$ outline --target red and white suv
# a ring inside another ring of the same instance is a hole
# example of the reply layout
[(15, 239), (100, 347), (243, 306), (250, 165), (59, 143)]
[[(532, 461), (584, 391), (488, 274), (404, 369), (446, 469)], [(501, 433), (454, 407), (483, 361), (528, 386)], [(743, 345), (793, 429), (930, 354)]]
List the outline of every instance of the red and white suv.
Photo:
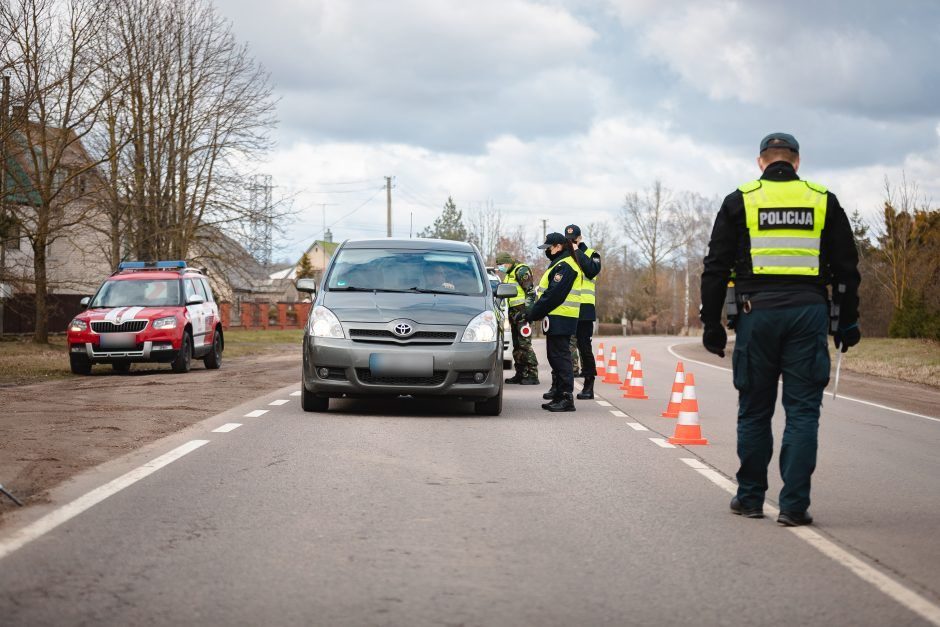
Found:
[(72, 373), (89, 374), (94, 363), (110, 363), (117, 372), (128, 372), (133, 362), (151, 362), (170, 363), (174, 372), (188, 372), (192, 359), (202, 359), (208, 369), (220, 368), (224, 343), (219, 310), (206, 277), (202, 272), (188, 267), (184, 261), (162, 261), (158, 262), (122, 262), (117, 271), (101, 285), (94, 297), (81, 299), (86, 310), (71, 321), (67, 331), (68, 347)]

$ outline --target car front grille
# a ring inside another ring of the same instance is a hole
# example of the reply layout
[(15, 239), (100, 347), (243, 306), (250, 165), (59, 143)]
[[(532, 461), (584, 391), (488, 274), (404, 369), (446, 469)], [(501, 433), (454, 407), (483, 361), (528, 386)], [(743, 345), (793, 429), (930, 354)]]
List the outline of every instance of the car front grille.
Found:
[(369, 368), (356, 368), (357, 376), (362, 383), (380, 385), (405, 386), (434, 386), (442, 384), (446, 378), (446, 371), (434, 371), (431, 377), (388, 376), (373, 376)]
[(147, 320), (129, 320), (119, 324), (108, 321), (95, 321), (91, 323), (92, 330), (97, 333), (135, 333), (143, 330), (147, 324)]
[(393, 343), (397, 344), (408, 343), (433, 344), (452, 344), (456, 338), (456, 332), (417, 331), (406, 337), (400, 337), (390, 331), (381, 329), (351, 329), (349, 333), (352, 340), (361, 342), (384, 343)]

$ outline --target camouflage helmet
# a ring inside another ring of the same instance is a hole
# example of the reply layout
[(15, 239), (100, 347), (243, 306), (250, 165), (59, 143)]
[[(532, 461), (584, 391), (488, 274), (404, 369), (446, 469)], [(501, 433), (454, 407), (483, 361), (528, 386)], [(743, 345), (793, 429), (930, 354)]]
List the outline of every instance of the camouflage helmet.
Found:
[(512, 256), (509, 252), (502, 251), (497, 253), (495, 260), (496, 264), (511, 264), (515, 262)]

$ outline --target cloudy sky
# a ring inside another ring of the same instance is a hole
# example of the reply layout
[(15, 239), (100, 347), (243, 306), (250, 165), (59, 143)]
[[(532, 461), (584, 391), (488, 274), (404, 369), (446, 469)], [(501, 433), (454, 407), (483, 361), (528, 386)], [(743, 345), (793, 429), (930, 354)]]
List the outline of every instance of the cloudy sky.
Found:
[(216, 0), (217, 6), (271, 74), (280, 102), (276, 149), (261, 168), (274, 177), (277, 195), (293, 194), (297, 216), (289, 226), (281, 250), (292, 255), (323, 234), (323, 214), (336, 239), (385, 235), (384, 176), (393, 176), (393, 235), (408, 237), (412, 216), (415, 231), (431, 223), (449, 194), (466, 211), (493, 201), (509, 222), (540, 234), (542, 218), (558, 231), (568, 222), (615, 221), (625, 194), (661, 180), (667, 187), (721, 197), (759, 173), (754, 162), (760, 137), (775, 130), (793, 133), (801, 143), (801, 176), (827, 185), (847, 208), (873, 217), (879, 209), (885, 175), (897, 180), (903, 171), (936, 203), (940, 195), (940, 3), (933, 1), (782, 2), (625, 0)]

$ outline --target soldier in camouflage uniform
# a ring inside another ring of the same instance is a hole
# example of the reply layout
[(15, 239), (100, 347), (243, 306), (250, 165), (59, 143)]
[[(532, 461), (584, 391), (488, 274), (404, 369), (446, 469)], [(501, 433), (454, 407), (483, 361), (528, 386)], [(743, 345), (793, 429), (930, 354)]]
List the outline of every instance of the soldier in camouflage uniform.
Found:
[(538, 372), (538, 362), (532, 346), (531, 336), (523, 337), (521, 329), (526, 323), (524, 317), (527, 306), (534, 302), (536, 295), (535, 283), (530, 268), (523, 264), (519, 264), (508, 252), (499, 252), (496, 257), (497, 269), (504, 273), (504, 283), (517, 284), (517, 295), (507, 300), (508, 313), (512, 336), (515, 376), (505, 379), (506, 384), (539, 385)]
[(574, 377), (583, 377), (584, 375), (579, 366), (580, 362), (576, 335), (572, 335), (570, 342), (571, 357), (573, 374)]

